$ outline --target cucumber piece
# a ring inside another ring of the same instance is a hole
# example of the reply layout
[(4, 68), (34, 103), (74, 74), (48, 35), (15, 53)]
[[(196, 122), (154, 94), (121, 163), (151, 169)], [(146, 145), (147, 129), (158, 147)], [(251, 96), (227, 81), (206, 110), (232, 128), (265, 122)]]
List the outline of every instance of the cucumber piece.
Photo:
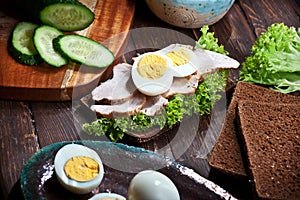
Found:
[(59, 3), (65, 3), (82, 4), (76, 0), (10, 0), (14, 2), (13, 3), (12, 5), (16, 5), (16, 6), (20, 13), (24, 14), (24, 18), (29, 18), (27, 19), (38, 23), (40, 23), (40, 11), (46, 7), (52, 4)]
[(33, 41), (36, 48), (36, 49), (44, 61), (49, 64), (56, 67), (60, 67), (67, 64), (68, 60), (55, 51), (53, 47), (53, 43), (52, 40), (60, 35), (63, 35), (63, 33), (57, 29), (53, 27), (47, 25), (43, 25), (35, 29), (35, 31), (33, 37)]
[(63, 35), (65, 36), (60, 36), (53, 40), (54, 49), (70, 60), (71, 60), (77, 63), (82, 64), (89, 66), (103, 68), (109, 66), (114, 60), (114, 55), (108, 48), (97, 42), (93, 40), (83, 36), (77, 35)]
[(36, 50), (33, 41), (33, 37), (34, 31), (38, 26), (38, 25), (28, 22), (19, 22), (15, 27), (12, 33), (11, 42), (9, 48), (11, 56), (18, 62), (22, 64), (29, 65), (36, 65), (40, 64), (43, 60), (42, 59)]
[(42, 23), (53, 26), (63, 31), (72, 31), (81, 30), (85, 28), (93, 22), (94, 18), (94, 13), (87, 7), (78, 1), (76, 0), (11, 0), (16, 2), (15, 4), (21, 13), (23, 13), (25, 18), (36, 23)]
[(40, 11), (40, 18), (41, 22), (48, 25), (53, 26), (62, 31), (76, 31), (84, 29), (90, 25), (94, 20), (94, 13), (88, 8), (82, 4), (78, 3), (56, 3), (47, 6)]

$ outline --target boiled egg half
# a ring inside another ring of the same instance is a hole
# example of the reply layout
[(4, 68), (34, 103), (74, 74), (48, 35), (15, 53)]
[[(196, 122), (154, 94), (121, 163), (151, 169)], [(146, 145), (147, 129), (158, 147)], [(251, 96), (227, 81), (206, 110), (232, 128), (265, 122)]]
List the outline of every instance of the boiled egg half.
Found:
[(90, 192), (97, 187), (98, 187), (102, 180), (104, 175), (104, 168), (101, 160), (98, 154), (94, 150), (83, 145), (77, 144), (69, 144), (62, 147), (57, 153), (54, 160), (54, 167), (57, 178), (61, 185), (66, 189), (74, 193), (79, 194), (85, 194)]
[(140, 92), (149, 96), (155, 96), (161, 94), (169, 90), (173, 82), (173, 77), (186, 77), (196, 72), (201, 62), (200, 58), (189, 48), (184, 45), (177, 44), (173, 44), (155, 52), (151, 52), (143, 54), (137, 57), (134, 62), (132, 69), (132, 78), (135, 85)]
[(131, 73), (133, 81), (138, 90), (144, 94), (151, 96), (155, 96), (163, 93), (167, 91), (170, 87), (173, 81), (173, 75), (170, 67), (172, 64), (172, 60), (168, 57), (164, 55), (159, 53), (152, 52), (150, 53), (146, 53), (141, 55), (136, 58), (132, 67), (132, 71)]
[(151, 170), (144, 170), (135, 175), (133, 179), (131, 180), (128, 191), (128, 199), (131, 200), (179, 200), (180, 198), (179, 193), (174, 183), (165, 175), (157, 171)]

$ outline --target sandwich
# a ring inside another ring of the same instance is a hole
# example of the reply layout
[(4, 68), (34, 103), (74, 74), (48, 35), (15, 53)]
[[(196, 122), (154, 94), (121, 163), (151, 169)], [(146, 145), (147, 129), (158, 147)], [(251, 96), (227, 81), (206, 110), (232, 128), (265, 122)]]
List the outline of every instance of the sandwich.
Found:
[(97, 114), (97, 119), (91, 122), (83, 124), (82, 128), (87, 134), (96, 135), (107, 135), (111, 141), (117, 141), (122, 139), (124, 135), (133, 137), (139, 142), (145, 142), (162, 133), (162, 130), (169, 129), (177, 125), (186, 117), (196, 114), (200, 115), (209, 114), (215, 102), (223, 96), (219, 94), (224, 93), (229, 73), (229, 69), (235, 69), (239, 67), (239, 62), (228, 56), (228, 52), (224, 50), (223, 46), (217, 44), (217, 40), (212, 33), (208, 32), (208, 25), (201, 28), (202, 34), (195, 46), (191, 46), (182, 44), (172, 44), (164, 48), (157, 51), (144, 53), (133, 58), (133, 64), (121, 63), (114, 66), (113, 71), (112, 78), (100, 83), (91, 93), (92, 104), (88, 107)]

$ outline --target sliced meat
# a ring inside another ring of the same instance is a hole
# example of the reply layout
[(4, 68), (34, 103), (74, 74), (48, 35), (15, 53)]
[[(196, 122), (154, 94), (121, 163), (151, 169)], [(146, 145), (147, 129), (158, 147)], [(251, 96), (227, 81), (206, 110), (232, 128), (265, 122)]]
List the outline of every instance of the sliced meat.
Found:
[(169, 52), (174, 49), (178, 48), (179, 47), (183, 47), (188, 49), (193, 50), (193, 47), (191, 45), (187, 45), (176, 43), (175, 44), (171, 44), (168, 46), (164, 48), (157, 51), (156, 52), (160, 53), (165, 54)]
[(153, 116), (159, 114), (160, 114), (164, 107), (168, 102), (168, 100), (160, 95), (157, 96), (147, 97), (145, 107), (144, 105), (143, 109), (140, 111), (146, 115), (151, 116)]
[(142, 94), (140, 92), (136, 92), (128, 98), (127, 101), (125, 101), (118, 103), (114, 103), (110, 105), (92, 105), (90, 109), (101, 115), (105, 117), (110, 118), (114, 116), (127, 115), (134, 115), (138, 113), (144, 106), (146, 103), (146, 96)]
[[(140, 93), (134, 85), (131, 75), (132, 66), (124, 63), (116, 65), (113, 70), (113, 75), (112, 79), (105, 81), (92, 91), (92, 99), (98, 103), (108, 101), (111, 105), (96, 105), (90, 106), (92, 110), (105, 117), (112, 117), (116, 115), (134, 115), (140, 112), (142, 112), (149, 116), (153, 116), (161, 112), (164, 107), (168, 102), (167, 99), (176, 94), (182, 94), (187, 95), (194, 94), (198, 86), (198, 84), (206, 74), (211, 73), (220, 69), (233, 68), (238, 68), (240, 64), (235, 60), (225, 55), (201, 49), (192, 49), (197, 54), (197, 57), (201, 58), (197, 63), (197, 72), (194, 74), (187, 77), (174, 77), (173, 82), (169, 90), (162, 95), (149, 97)], [(184, 46), (191, 49), (193, 47), (177, 44), (168, 46), (164, 49), (160, 50), (162, 52), (177, 46)]]
[(235, 69), (239, 67), (240, 63), (234, 59), (222, 54), (202, 49), (195, 49), (194, 51), (200, 58), (201, 56), (201, 61), (197, 66), (197, 75), (196, 75), (198, 80), (202, 80), (203, 76), (209, 73), (211, 73), (217, 71), (221, 69)]
[(92, 91), (92, 99), (95, 101), (107, 100), (112, 101), (120, 101), (127, 100), (136, 90), (136, 88), (131, 77), (131, 65), (125, 64), (127, 63), (123, 63), (115, 66), (113, 70), (113, 75), (112, 79), (110, 79), (102, 83)]
[(182, 94), (187, 95), (194, 94), (198, 86), (198, 82), (199, 82), (196, 76), (195, 75), (191, 75), (191, 76), (180, 78), (174, 78), (170, 89), (165, 93), (162, 96), (166, 98), (170, 98), (172, 96), (176, 94)]

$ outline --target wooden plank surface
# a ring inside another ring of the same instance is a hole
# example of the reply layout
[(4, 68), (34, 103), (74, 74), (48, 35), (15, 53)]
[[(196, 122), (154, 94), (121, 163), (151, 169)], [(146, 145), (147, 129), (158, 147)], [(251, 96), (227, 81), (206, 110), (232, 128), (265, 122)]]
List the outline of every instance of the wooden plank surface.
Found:
[[(74, 87), (82, 88), (80, 92), (89, 92), (93, 86), (93, 81), (97, 81), (103, 69), (97, 69), (89, 68), (85, 70), (81, 70), (80, 66), (73, 63), (68, 64), (60, 68), (56, 68), (44, 63), (38, 66), (27, 66), (17, 63), (9, 54), (7, 50), (8, 41), (11, 33), (14, 27), (18, 21), (23, 20), (18, 17), (10, 14), (14, 13), (11, 9), (14, 5), (9, 6), (8, 1), (1, 2), (0, 19), (0, 81), (0, 98), (5, 99), (30, 100), (68, 100), (72, 99), (72, 92)], [(126, 34), (120, 35), (116, 40), (108, 41), (111, 37), (129, 30), (131, 26), (134, 14), (135, 4), (135, 0), (125, 0), (121, 1), (115, 0), (79, 0), (95, 13), (95, 21), (86, 29), (75, 33), (86, 36), (104, 44), (118, 57), (122, 51), (123, 46), (126, 41)], [(3, 9), (9, 7), (8, 11)]]
[[(20, 192), (19, 184), (20, 172), (23, 165), (30, 156), (39, 149), (47, 145), (55, 142), (68, 140), (69, 141), (78, 139), (80, 136), (76, 128), (77, 124), (73, 117), (73, 107), (71, 101), (61, 102), (36, 102), (18, 101), (0, 100), (0, 141), (1, 145), (0, 152), (0, 180), (3, 196), (1, 199), (22, 199)], [(223, 19), (210, 27), (211, 29), (219, 39), (220, 44), (224, 44), (225, 49), (229, 51), (231, 56), (242, 62), (249, 53), (256, 37), (272, 23), (277, 22), (284, 22), (289, 25), (300, 26), (300, 7), (292, 0), (284, 0), (282, 4), (275, 0), (252, 1), (244, 0), (236, 0), (236, 2)], [(252, 191), (245, 185), (230, 181), (228, 177), (212, 176), (206, 159), (203, 155), (203, 151), (208, 151), (218, 134), (217, 129), (207, 133), (204, 126), (199, 126), (199, 122), (203, 125), (215, 122), (210, 120), (208, 115), (200, 120), (197, 116), (187, 124), (182, 124), (182, 128), (176, 128), (165, 134), (146, 143), (139, 144), (128, 141), (124, 142), (131, 145), (140, 146), (157, 152), (176, 157), (178, 147), (172, 145), (162, 151), (161, 148), (165, 147), (172, 139), (177, 134), (192, 134), (197, 133), (188, 149), (177, 160), (183, 164), (192, 168), (200, 174), (213, 180), (238, 197), (244, 199), (248, 199)], [(136, 1), (136, 15), (133, 28), (157, 27), (161, 27), (178, 31), (196, 40), (199, 36), (199, 30), (183, 29), (171, 26), (161, 21), (153, 15), (147, 7), (144, 1)], [(136, 48), (142, 43), (147, 43), (153, 46), (155, 42), (155, 35), (151, 37), (151, 33), (142, 38), (129, 38), (127, 48), (132, 49)], [(183, 43), (189, 41), (178, 39), (178, 35), (167, 31), (168, 35), (167, 40), (176, 40)], [(183, 143), (187, 142), (182, 138)], [(283, 5), (283, 10), (279, 10)]]
[(20, 178), (21, 170), (25, 162), (39, 149), (39, 145), (37, 142), (37, 138), (35, 134), (35, 130), (33, 122), (32, 117), (28, 103), (23, 102), (0, 101), (0, 122), (1, 126), (0, 131), (0, 145), (1, 149), (0, 164), (0, 170), (1, 168), (0, 177), (2, 190), (4, 195), (7, 196), (19, 178)]

